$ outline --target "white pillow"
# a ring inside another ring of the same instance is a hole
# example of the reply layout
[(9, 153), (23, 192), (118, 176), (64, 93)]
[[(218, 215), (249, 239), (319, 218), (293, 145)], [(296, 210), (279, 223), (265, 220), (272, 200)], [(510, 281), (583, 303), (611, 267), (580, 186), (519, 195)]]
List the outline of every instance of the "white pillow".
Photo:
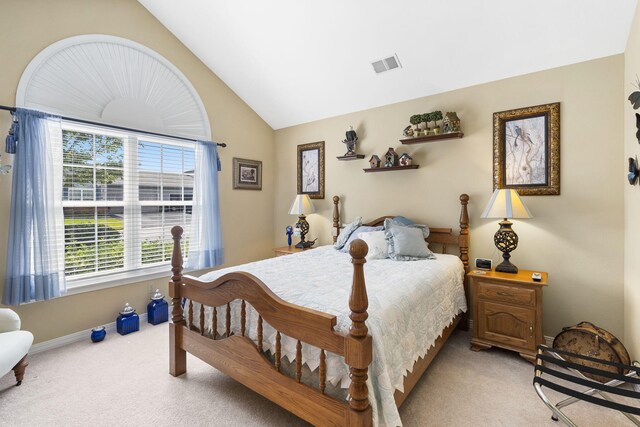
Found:
[(346, 225), (343, 230), (339, 233), (338, 237), (334, 245), (335, 249), (339, 250), (343, 248), (346, 243), (351, 235), (357, 228), (361, 226), (362, 222), (362, 217), (357, 217), (355, 221), (351, 223)]
[(384, 259), (388, 258), (388, 245), (384, 231), (372, 231), (370, 232), (366, 232), (360, 233), (358, 237), (364, 241), (368, 246), (368, 253), (366, 257), (366, 260)]

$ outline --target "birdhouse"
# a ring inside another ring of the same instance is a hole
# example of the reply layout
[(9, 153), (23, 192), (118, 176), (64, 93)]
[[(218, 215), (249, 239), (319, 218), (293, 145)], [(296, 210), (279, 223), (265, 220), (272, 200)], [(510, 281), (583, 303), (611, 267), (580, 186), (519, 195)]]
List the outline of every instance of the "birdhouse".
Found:
[(373, 155), (370, 159), (369, 161), (371, 169), (372, 168), (379, 168), (381, 163), (381, 159), (376, 155)]
[(404, 153), (400, 156), (399, 161), (400, 166), (410, 166), (412, 163), (412, 158), (408, 153)]
[(385, 152), (384, 159), (385, 157), (384, 167), (390, 167), (397, 166), (398, 164), (398, 155), (393, 148), (390, 147), (386, 153)]
[(444, 117), (443, 122), (443, 133), (459, 132), (461, 130), (460, 125), (460, 120), (455, 112), (447, 112)]

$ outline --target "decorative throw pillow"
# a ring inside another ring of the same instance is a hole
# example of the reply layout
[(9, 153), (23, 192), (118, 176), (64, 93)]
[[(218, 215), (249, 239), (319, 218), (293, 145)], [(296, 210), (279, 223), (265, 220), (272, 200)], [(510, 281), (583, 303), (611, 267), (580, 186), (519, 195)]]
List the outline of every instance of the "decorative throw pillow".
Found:
[(343, 247), (343, 248), (339, 250), (346, 253), (349, 251), (349, 244), (354, 240), (362, 237), (359, 237), (362, 233), (374, 231), (381, 231), (383, 230), (383, 226), (374, 227), (368, 226), (360, 226), (353, 232)]
[(403, 216), (397, 216), (393, 218), (393, 220), (404, 225), (408, 225), (415, 224), (415, 222), (411, 220), (410, 220)]
[(423, 230), (418, 227), (405, 226), (388, 219), (385, 222), (385, 234), (388, 245), (389, 258), (396, 260), (408, 261), (410, 260), (433, 259), (436, 258), (429, 249), (424, 237)]
[[(413, 228), (417, 228), (421, 230), (425, 239), (429, 236), (429, 226), (422, 224), (417, 224), (403, 217), (396, 217), (392, 219), (389, 218), (385, 219), (384, 227), (387, 228), (387, 224), (389, 223)], [(398, 218), (403, 218), (407, 221), (409, 221), (408, 225), (398, 220)]]
[(363, 232), (359, 234), (359, 238), (363, 240), (367, 244), (368, 248), (368, 253), (365, 260), (384, 259), (388, 258), (388, 245), (384, 231), (380, 230), (381, 231), (375, 231)]
[(351, 235), (357, 228), (361, 226), (362, 222), (362, 217), (357, 217), (355, 221), (351, 223), (346, 225), (340, 233), (334, 245), (335, 248), (339, 250), (343, 248)]

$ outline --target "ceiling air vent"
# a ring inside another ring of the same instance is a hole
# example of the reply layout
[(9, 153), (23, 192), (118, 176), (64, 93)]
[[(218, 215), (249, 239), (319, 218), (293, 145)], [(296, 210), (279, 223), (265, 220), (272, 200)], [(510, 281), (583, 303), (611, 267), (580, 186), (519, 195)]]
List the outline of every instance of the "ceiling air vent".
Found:
[(392, 70), (401, 67), (401, 65), (397, 55), (396, 55), (380, 60), (371, 62), (375, 72), (379, 74), (380, 73)]

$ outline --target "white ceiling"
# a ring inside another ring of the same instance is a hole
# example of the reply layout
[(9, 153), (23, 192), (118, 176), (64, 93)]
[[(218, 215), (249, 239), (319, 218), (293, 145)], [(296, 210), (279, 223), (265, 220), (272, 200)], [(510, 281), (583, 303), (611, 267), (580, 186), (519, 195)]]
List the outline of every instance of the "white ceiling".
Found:
[[(624, 52), (637, 0), (538, 0), (534, 1), (494, 0), (408, 0), (402, 1), (368, 0), (326, 0), (318, 1), (282, 0), (138, 0), (275, 130), (280, 128), (514, 76)], [(403, 68), (376, 75), (370, 62), (398, 54)]]

